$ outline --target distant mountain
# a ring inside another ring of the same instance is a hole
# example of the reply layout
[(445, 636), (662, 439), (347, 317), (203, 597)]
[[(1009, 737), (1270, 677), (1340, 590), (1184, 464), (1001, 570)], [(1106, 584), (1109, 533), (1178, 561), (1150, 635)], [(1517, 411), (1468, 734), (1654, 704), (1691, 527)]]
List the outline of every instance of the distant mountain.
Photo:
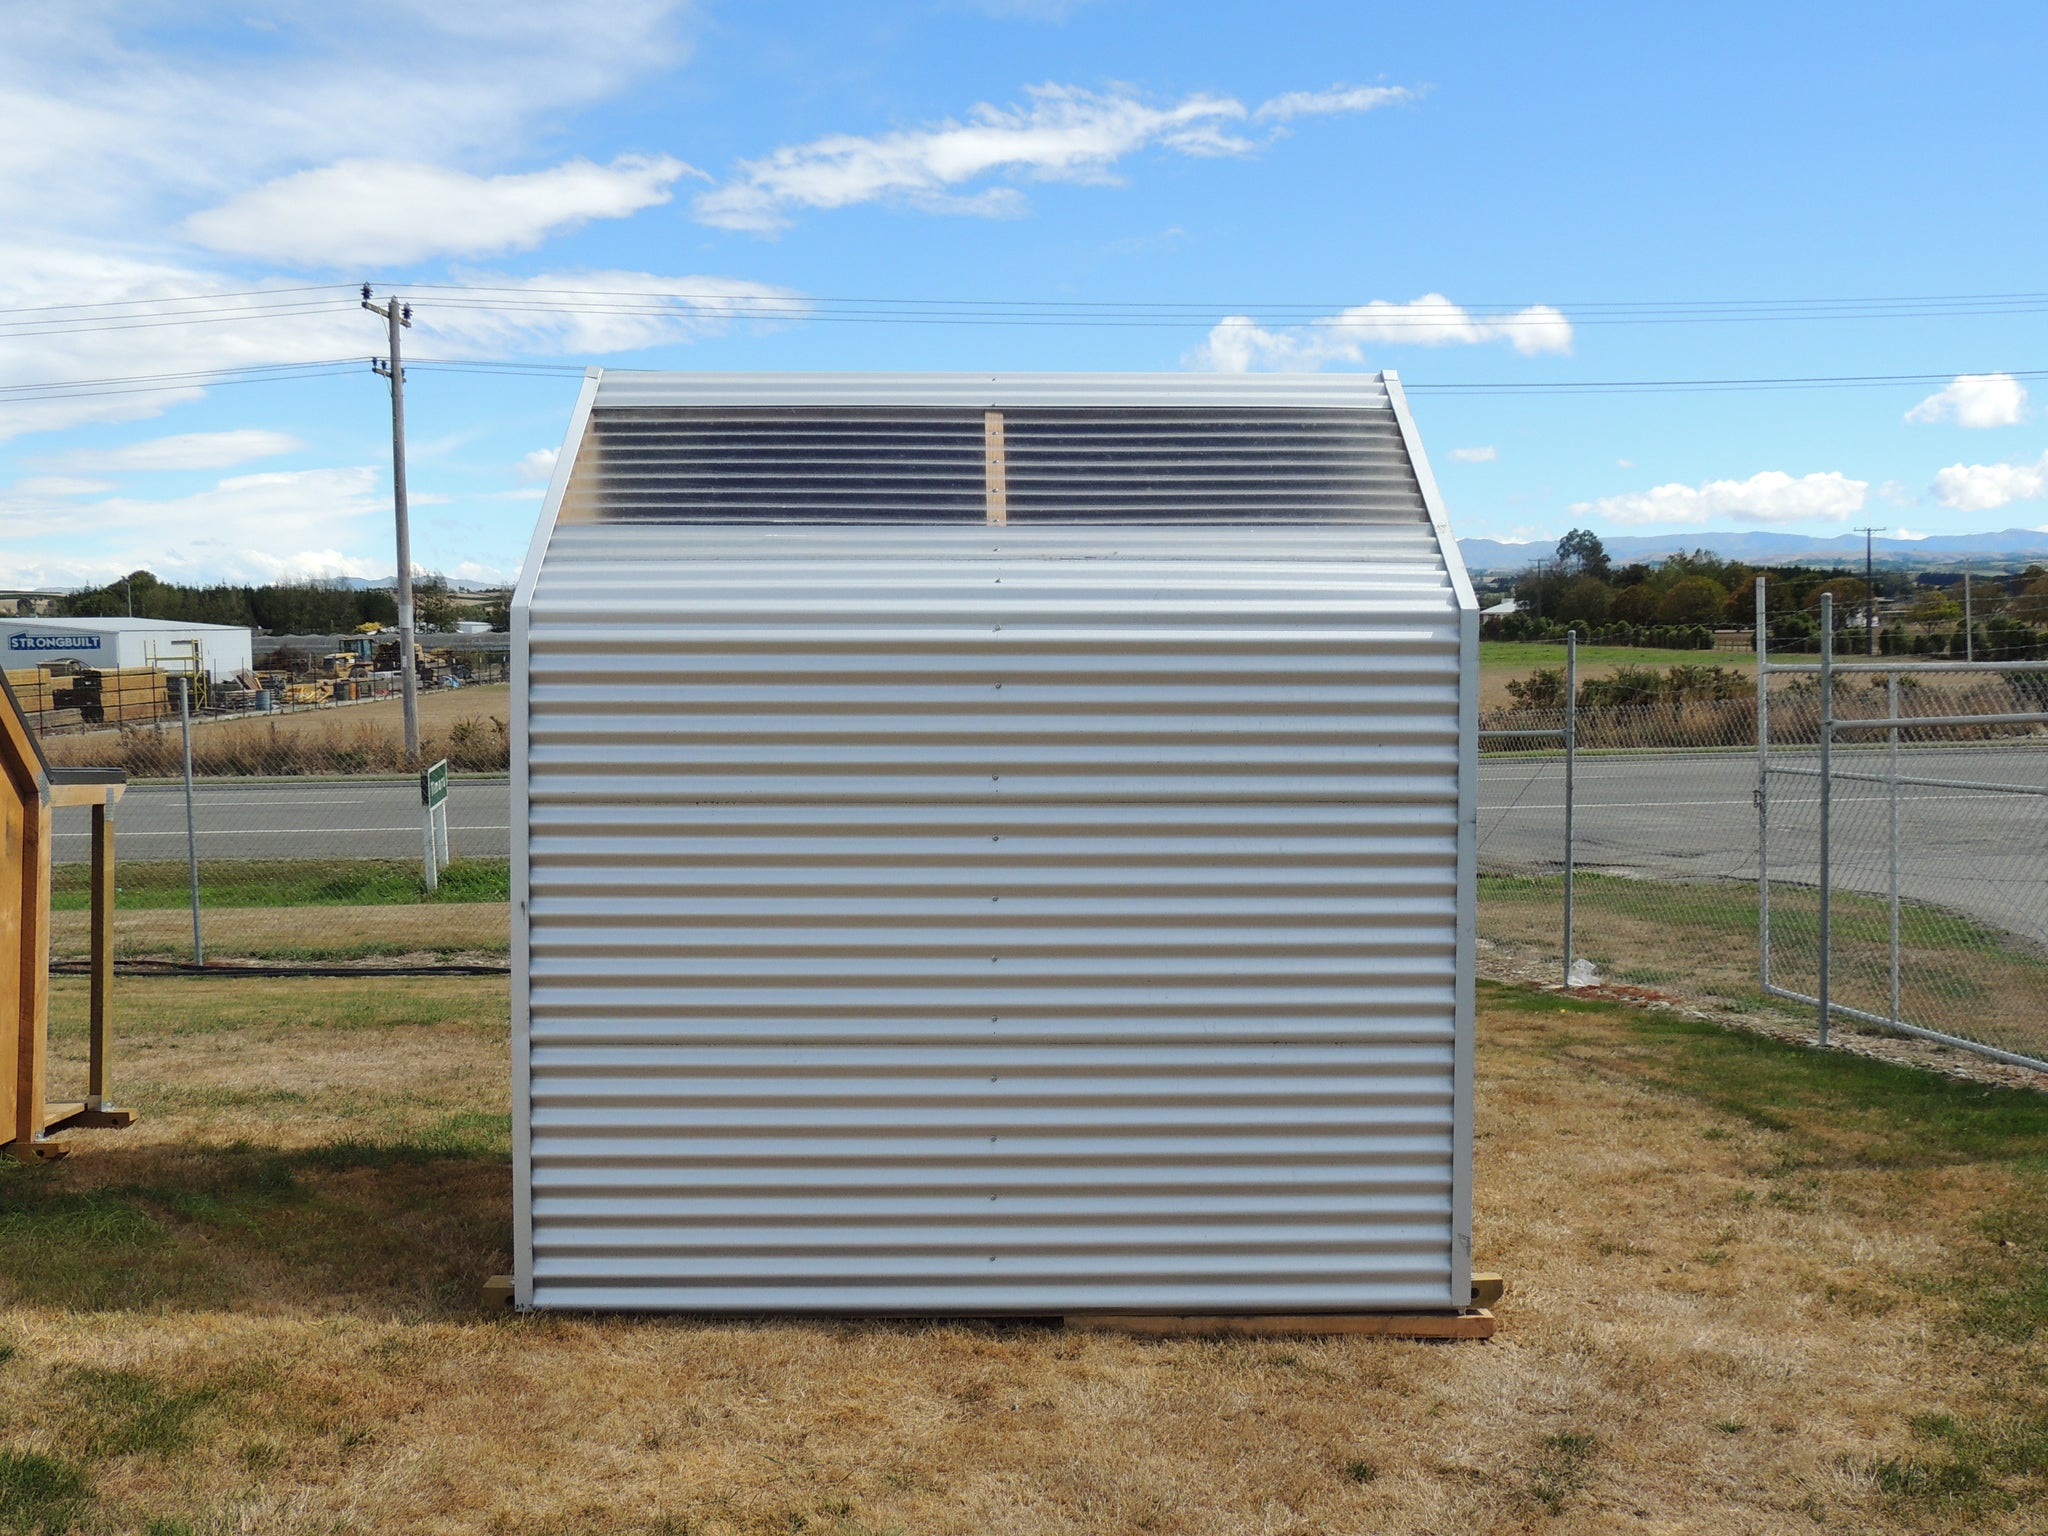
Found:
[[(1825, 537), (1763, 531), (1702, 531), (1683, 534), (1603, 537), (1602, 543), (1614, 563), (1651, 562), (1703, 548), (1725, 558), (1761, 564), (1849, 563), (1864, 558), (1864, 539), (1854, 534)], [(1878, 560), (1944, 563), (1964, 559), (2048, 559), (2048, 533), (2026, 529), (2011, 529), (2000, 532), (1935, 536), (1914, 540), (1877, 537), (1872, 543)], [(1519, 570), (1553, 553), (1553, 545), (1542, 543), (1514, 544), (1480, 537), (1458, 540), (1468, 568), (1477, 571)]]

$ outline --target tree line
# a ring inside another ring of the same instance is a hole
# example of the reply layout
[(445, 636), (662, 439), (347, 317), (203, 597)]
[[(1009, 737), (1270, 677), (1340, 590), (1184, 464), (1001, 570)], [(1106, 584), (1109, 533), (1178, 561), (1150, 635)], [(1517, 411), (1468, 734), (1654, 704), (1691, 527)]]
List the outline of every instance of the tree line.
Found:
[[(1822, 595), (1833, 595), (1840, 650), (1862, 650), (1867, 629), (1861, 620), (1874, 596), (1862, 577), (1842, 567), (1756, 566), (1697, 550), (1659, 562), (1614, 566), (1596, 533), (1575, 528), (1558, 541), (1554, 556), (1516, 576), (1512, 588), (1518, 612), (1486, 619), (1482, 631), (1491, 639), (1557, 639), (1573, 629), (1586, 639), (1684, 649), (1711, 648), (1714, 627), (1754, 625), (1756, 580), (1766, 581), (1766, 625), (1773, 640), (1795, 642), (1816, 638)], [(2020, 659), (2048, 655), (2048, 568), (2032, 564), (2015, 576), (1974, 579), (1967, 631), (1959, 578), (1929, 586), (1894, 568), (1873, 573), (1881, 654), (1949, 654)]]
[[(389, 589), (358, 589), (334, 582), (257, 585), (220, 584), (199, 586), (163, 581), (144, 569), (116, 581), (67, 594), (52, 603), (52, 613), (62, 617), (131, 617), (249, 627), (273, 634), (329, 634), (350, 632), (368, 623), (391, 628), (397, 621), (395, 596)], [(452, 631), (461, 614), (444, 577), (429, 575), (414, 582), (416, 626), (423, 631)], [(473, 611), (499, 629), (503, 604)]]

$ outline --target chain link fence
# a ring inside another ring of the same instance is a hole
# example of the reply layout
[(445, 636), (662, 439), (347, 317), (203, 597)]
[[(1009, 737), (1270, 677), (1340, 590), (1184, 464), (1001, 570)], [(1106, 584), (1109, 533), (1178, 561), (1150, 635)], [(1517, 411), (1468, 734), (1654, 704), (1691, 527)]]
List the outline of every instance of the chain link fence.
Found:
[(1831, 657), (1770, 662), (1762, 780), (1768, 808), (1761, 954), (1766, 987), (1773, 996), (1813, 1006), (1822, 1038), (1833, 1028), (1874, 1026), (1951, 1043), (2033, 1067), (2048, 1060), (2048, 662), (1836, 663)]
[[(1640, 987), (1708, 1006), (1771, 1014), (1825, 1037), (1841, 1028), (1918, 1035), (2029, 1066), (2048, 1061), (2048, 663), (1829, 662), (1830, 687), (1823, 691), (1819, 641), (1767, 642), (1762, 690), (1755, 663), (1708, 678), (1672, 667), (1656, 699), (1588, 705), (1583, 687), (1564, 705), (1512, 703), (1481, 714), (1480, 939), (1497, 974), (1561, 982), (1568, 952), (1581, 957), (1579, 980)], [(1565, 838), (1567, 782), (1576, 818), (1569, 850)], [(1759, 756), (1759, 712), (1768, 728), (1768, 753)]]
[[(166, 707), (139, 719), (91, 720), (39, 732), (44, 753), (55, 766), (121, 767), (130, 781), (115, 814), (120, 909), (116, 948), (127, 959), (189, 962), (197, 957), (342, 962), (428, 950), (449, 954), (503, 950), (502, 920), (464, 925), (445, 912), (422, 917), (424, 825), (420, 769), (435, 760), (449, 763), (448, 842), (454, 861), (433, 898), (440, 904), (503, 901), (507, 888), (510, 725), (507, 648), (503, 635), (451, 646), (419, 690), (420, 756), (404, 751), (402, 702), (392, 679), (355, 678), (353, 687), (324, 689), (318, 702), (290, 702), (279, 693), (255, 708), (224, 686), (196, 694), (205, 702), (188, 719), (182, 678), (168, 679)], [(84, 811), (54, 813), (55, 956), (62, 961), (85, 942), (81, 913), (90, 833)], [(337, 637), (297, 637), (308, 659), (293, 671), (314, 671)], [(187, 919), (196, 883), (199, 912)]]
[[(2048, 714), (2048, 665), (1973, 667), (1903, 658), (1835, 671), (1823, 902), (1822, 711), (1814, 641), (1774, 648), (1761, 695), (1751, 657), (1532, 680), (1481, 714), (1479, 932), (1489, 973), (1557, 984), (1577, 959), (1578, 978), (1815, 1025), (1817, 998), (1829, 997), (1831, 1027), (1916, 1029), (2015, 1057), (2048, 1058), (2048, 726), (2027, 717)], [(418, 901), (423, 822), (416, 765), (404, 756), (398, 699), (375, 697), (283, 713), (203, 712), (193, 723), (189, 835), (207, 908), (241, 909), (289, 888), (293, 900), (348, 905), (373, 888), (382, 901)], [(55, 763), (126, 767), (133, 781), (118, 814), (124, 909), (139, 952), (169, 955), (190, 945), (165, 926), (187, 883), (188, 820), (183, 733), (175, 720), (47, 733), (43, 745)], [(424, 758), (450, 761), (451, 901), (502, 900), (509, 847), (509, 700), (502, 652), (477, 652), (473, 665), (420, 694)], [(402, 904), (346, 927), (389, 952), (416, 941), (419, 923)], [(56, 821), (59, 895), (82, 872), (89, 836), (82, 814), (62, 812)], [(1767, 837), (1759, 805), (1758, 705), (1770, 726)], [(346, 946), (276, 936), (267, 952), (341, 953)], [(222, 918), (217, 953), (230, 953), (245, 919)]]
[(1756, 951), (1758, 855), (1753, 697), (1726, 696), (1750, 685), (1742, 673), (1725, 667), (1713, 686), (1633, 703), (1541, 708), (1508, 705), (1481, 712), (1479, 934), (1490, 966), (1499, 974), (1549, 982), (1610, 983), (1743, 1007), (1771, 1007), (1761, 988)]

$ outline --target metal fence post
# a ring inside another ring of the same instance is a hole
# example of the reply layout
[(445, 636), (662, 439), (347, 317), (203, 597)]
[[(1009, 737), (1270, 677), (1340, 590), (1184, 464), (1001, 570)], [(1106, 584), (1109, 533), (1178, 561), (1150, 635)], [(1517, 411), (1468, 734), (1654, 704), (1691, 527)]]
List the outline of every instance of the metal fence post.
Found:
[(1901, 967), (1898, 823), (1899, 674), (1895, 671), (1887, 676), (1889, 731), (1887, 781), (1889, 804), (1889, 880), (1890, 1016), (1894, 1025), (1900, 1021), (1900, 971)]
[(1818, 1042), (1823, 1047), (1829, 1043), (1831, 992), (1831, 757), (1834, 727), (1833, 668), (1833, 594), (1824, 592), (1821, 597), (1819, 777), (1819, 891)]
[(196, 850), (196, 826), (193, 777), (190, 710), (192, 677), (186, 676), (178, 678), (183, 757), (184, 794), (187, 824), (188, 864), (193, 945), (193, 963), (195, 967), (203, 965), (199, 868)]
[(1768, 869), (1768, 779), (1769, 765), (1767, 602), (1766, 578), (1758, 576), (1755, 587), (1756, 717), (1758, 762), (1755, 804), (1758, 815), (1758, 936), (1760, 985), (1767, 994), (1770, 988), (1770, 893)]
[(1577, 687), (1577, 634), (1573, 629), (1567, 638), (1566, 694), (1564, 739), (1564, 876), (1563, 945), (1564, 986), (1571, 988), (1574, 958), (1575, 880), (1575, 774)]

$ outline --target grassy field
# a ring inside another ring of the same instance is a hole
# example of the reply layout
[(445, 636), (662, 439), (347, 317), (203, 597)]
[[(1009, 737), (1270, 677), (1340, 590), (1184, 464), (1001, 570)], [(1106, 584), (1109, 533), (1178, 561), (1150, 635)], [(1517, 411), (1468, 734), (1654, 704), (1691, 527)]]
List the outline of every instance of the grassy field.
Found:
[[(1762, 1040), (1660, 1015), (1489, 986), (1482, 994), (1477, 1223), (1480, 1262), (1511, 1277), (1497, 1340), (1439, 1347), (1354, 1339), (1146, 1342), (1013, 1325), (483, 1316), (476, 1284), (507, 1266), (509, 1179), (503, 982), (449, 979), (376, 983), (152, 980), (125, 984), (119, 1085), (145, 1116), (130, 1132), (93, 1134), (61, 1165), (0, 1164), (0, 1531), (220, 1532), (1015, 1532), (2034, 1531), (2048, 1521), (2048, 1099)], [(56, 983), (60, 1078), (81, 1072), (84, 985)]]
[[(208, 957), (277, 962), (344, 962), (374, 959), (502, 959), (509, 951), (509, 866), (507, 860), (460, 860), (443, 871), (439, 889), (429, 897), (416, 861), (341, 860), (209, 861), (202, 865), (202, 930)], [(184, 863), (140, 862), (118, 866), (116, 952), (118, 958), (190, 960), (191, 946), (188, 875)], [(78, 959), (89, 953), (89, 894), (84, 866), (59, 866), (54, 879), (52, 953), (58, 959)]]
[[(396, 696), (244, 719), (222, 718), (194, 722), (195, 741), (207, 733), (248, 731), (257, 726), (287, 736), (305, 733), (320, 734), (338, 726), (396, 732), (403, 728), (402, 700)], [(493, 683), (451, 689), (431, 688), (418, 693), (418, 716), (423, 733), (440, 737), (463, 720), (509, 718), (509, 683)]]
[[(1811, 1021), (1812, 1009), (1764, 996), (1759, 990), (1755, 886), (1737, 882), (1657, 882), (1580, 872), (1575, 881), (1575, 948), (1610, 980), (1653, 989), (1707, 1005), (1724, 1004)], [(2048, 1055), (2048, 957), (2022, 941), (1942, 908), (1907, 902), (1901, 908), (1901, 1017), (2022, 1054)], [(1837, 1002), (1885, 1014), (1889, 1001), (1889, 910), (1881, 899), (1837, 891), (1833, 901), (1832, 992)], [(1558, 877), (1481, 876), (1479, 932), (1526, 954), (1561, 956), (1562, 882)], [(1817, 987), (1818, 899), (1815, 891), (1779, 887), (1773, 893), (1773, 975), (1778, 985), (1812, 994)]]
[[(346, 906), (421, 903), (448, 904), (509, 900), (509, 861), (504, 859), (460, 859), (441, 870), (438, 890), (427, 893), (419, 860), (345, 859), (309, 860), (206, 860), (201, 866), (202, 907)], [(121, 912), (186, 907), (190, 901), (188, 866), (184, 861), (123, 861), (117, 867), (117, 907)], [(56, 911), (84, 911), (89, 906), (89, 865), (56, 865), (53, 872), (53, 905)]]
[[(1752, 675), (1754, 667), (1754, 653), (1730, 651), (1686, 651), (1590, 644), (1579, 647), (1578, 660), (1580, 681), (1609, 676), (1620, 666), (1650, 667), (1662, 672), (1675, 665), (1718, 665)], [(1480, 707), (1490, 709), (1514, 703), (1506, 688), (1508, 681), (1526, 678), (1539, 668), (1564, 668), (1567, 648), (1562, 644), (1491, 641), (1481, 643), (1480, 682)]]

